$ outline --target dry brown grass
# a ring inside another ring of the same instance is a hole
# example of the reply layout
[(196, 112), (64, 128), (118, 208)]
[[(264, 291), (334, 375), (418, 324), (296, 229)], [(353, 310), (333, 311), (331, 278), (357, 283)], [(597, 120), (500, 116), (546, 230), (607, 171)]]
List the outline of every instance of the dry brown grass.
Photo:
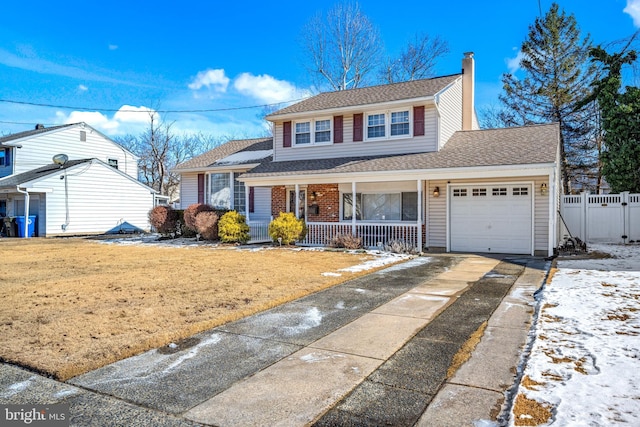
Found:
[(369, 255), (334, 252), (275, 249), (260, 251), (240, 251), (230, 248), (213, 249), (209, 247), (176, 248), (151, 245), (108, 245), (81, 239), (2, 239), (0, 243), (2, 266), (0, 273), (0, 359), (19, 364), (63, 380), (149, 349), (159, 347), (202, 331), (328, 287), (365, 273), (345, 273), (340, 277), (323, 276), (322, 272), (331, 272), (363, 262)]
[(488, 323), (486, 320), (480, 326), (462, 346), (454, 356), (450, 365), (447, 371), (447, 379), (451, 379), (456, 372), (465, 362), (469, 360), (473, 351), (480, 342)]
[(518, 394), (516, 398), (513, 411), (515, 416), (514, 423), (517, 426), (536, 426), (547, 423), (551, 418), (552, 414), (550, 406), (528, 398), (522, 394)]

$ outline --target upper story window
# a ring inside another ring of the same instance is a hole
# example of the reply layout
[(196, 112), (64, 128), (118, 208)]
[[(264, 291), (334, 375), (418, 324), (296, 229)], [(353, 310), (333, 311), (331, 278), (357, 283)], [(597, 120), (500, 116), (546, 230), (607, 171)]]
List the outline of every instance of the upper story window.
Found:
[(109, 158), (108, 161), (108, 165), (115, 168), (116, 169), (118, 169), (118, 160), (116, 159)]
[(313, 120), (305, 122), (295, 122), (295, 135), (294, 140), (296, 146), (301, 145), (299, 146), (328, 143), (331, 143), (332, 139), (332, 121), (329, 119), (322, 119), (318, 120)]
[(403, 110), (381, 113), (367, 114), (366, 122), (367, 128), (366, 134), (368, 139), (387, 138), (410, 136), (410, 117), (409, 110)]
[(0, 148), (0, 166), (10, 166), (10, 148)]

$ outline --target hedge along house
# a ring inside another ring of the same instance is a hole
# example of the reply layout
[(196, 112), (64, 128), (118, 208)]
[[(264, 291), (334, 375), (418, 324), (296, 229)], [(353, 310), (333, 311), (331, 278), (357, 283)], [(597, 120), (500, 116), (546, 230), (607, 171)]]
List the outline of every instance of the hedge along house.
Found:
[[(401, 240), (412, 246), (427, 250), (551, 255), (558, 242), (557, 212), (559, 193), (559, 128), (557, 124), (486, 130), (479, 130), (474, 107), (474, 57), (468, 52), (462, 62), (462, 74), (320, 94), (266, 116), (274, 124), (273, 158), (259, 163), (235, 179), (249, 187), (270, 189), (272, 217), (284, 212), (293, 212), (307, 221), (308, 233), (302, 244), (325, 245), (337, 234), (349, 233), (362, 237), (365, 246), (378, 246), (393, 240)], [(190, 187), (183, 182), (182, 192)]]

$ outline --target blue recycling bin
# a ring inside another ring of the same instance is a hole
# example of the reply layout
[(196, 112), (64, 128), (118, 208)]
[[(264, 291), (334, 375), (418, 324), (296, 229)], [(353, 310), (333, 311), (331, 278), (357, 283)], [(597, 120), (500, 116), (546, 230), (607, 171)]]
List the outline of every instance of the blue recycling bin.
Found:
[[(22, 238), (26, 237), (24, 232), (25, 230), (25, 216), (16, 216), (15, 218), (17, 229), (18, 237)], [(29, 215), (27, 224), (28, 230), (28, 237), (33, 237), (35, 234), (35, 225), (37, 216), (33, 215)]]

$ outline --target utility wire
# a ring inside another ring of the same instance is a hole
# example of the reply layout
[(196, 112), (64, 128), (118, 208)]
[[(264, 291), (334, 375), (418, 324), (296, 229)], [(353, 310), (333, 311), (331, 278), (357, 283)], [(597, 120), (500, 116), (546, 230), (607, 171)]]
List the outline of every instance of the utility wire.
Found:
[(57, 105), (4, 99), (0, 99), (0, 102), (7, 103), (32, 106), (52, 108), (87, 111), (116, 112), (139, 113), (147, 113), (151, 112), (160, 113), (192, 113), (215, 112), (249, 109), (270, 107), (292, 102), (297, 102), (306, 98), (300, 98), (292, 100), (274, 103), (249, 106), (220, 108), (214, 109), (173, 110), (154, 110), (150, 109), (146, 110), (142, 110), (138, 109), (134, 110), (102, 108), (95, 108)]

